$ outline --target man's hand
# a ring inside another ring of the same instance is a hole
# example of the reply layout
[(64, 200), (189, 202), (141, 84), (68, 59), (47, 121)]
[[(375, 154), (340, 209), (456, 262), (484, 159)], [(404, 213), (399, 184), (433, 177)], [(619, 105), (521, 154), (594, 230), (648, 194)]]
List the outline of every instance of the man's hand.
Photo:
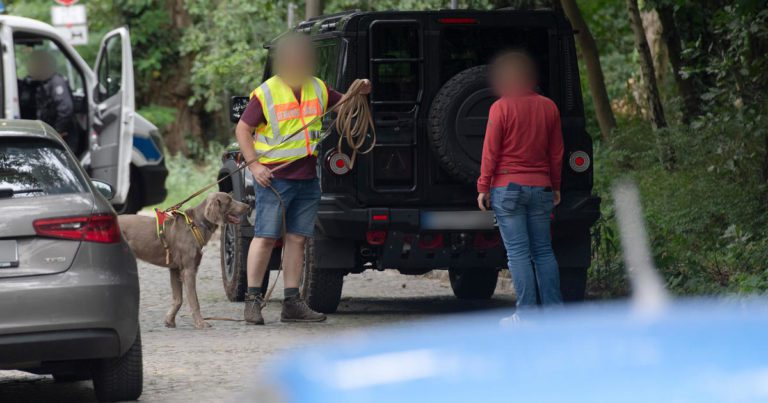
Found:
[(490, 209), (490, 198), (488, 193), (479, 193), (477, 198), (478, 206), (480, 210), (485, 211), (489, 209)]
[(560, 204), (561, 200), (561, 192), (559, 191), (554, 191), (553, 198), (554, 206), (556, 206)]
[(362, 85), (360, 90), (360, 94), (365, 95), (366, 95), (370, 94), (372, 87), (371, 81), (367, 79), (363, 79), (362, 81)]
[(265, 188), (270, 186), (273, 175), (271, 171), (265, 166), (257, 162), (249, 166), (249, 168), (255, 179), (258, 184)]

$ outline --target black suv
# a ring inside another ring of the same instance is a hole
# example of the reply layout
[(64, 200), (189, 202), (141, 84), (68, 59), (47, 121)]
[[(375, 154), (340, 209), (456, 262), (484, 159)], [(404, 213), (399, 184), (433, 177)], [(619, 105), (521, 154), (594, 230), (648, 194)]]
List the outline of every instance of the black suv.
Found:
[[(540, 75), (540, 93), (554, 100), (561, 111), (565, 148), (561, 204), (554, 210), (553, 243), (560, 267), (563, 296), (567, 300), (583, 299), (591, 255), (590, 228), (599, 216), (600, 199), (592, 195), (592, 143), (585, 122), (572, 28), (563, 15), (549, 10), (530, 11), (502, 10), (495, 11), (443, 10), (410, 12), (349, 12), (303, 21), (296, 29), (311, 36), (318, 50), (318, 76), (342, 92), (357, 78), (370, 78), (374, 86), (370, 98), (378, 141), (372, 153), (360, 157), (352, 170), (343, 155), (336, 152), (337, 137), (334, 133), (321, 144), (319, 173), (323, 194), (314, 238), (307, 245), (302, 291), (313, 309), (323, 312), (335, 312), (340, 299), (344, 275), (371, 269), (396, 269), (405, 274), (423, 274), (434, 269), (448, 269), (454, 294), (460, 298), (488, 298), (493, 295), (499, 270), (507, 265), (505, 253), (492, 213), (477, 210), (475, 182), (479, 174), (482, 145), (489, 107), (496, 99), (488, 86), (488, 62), (500, 50), (523, 47), (536, 59)], [(242, 300), (246, 285), (245, 262), (255, 216), (236, 226), (229, 224), (221, 234), (223, 284), (230, 300)], [(221, 183), (220, 191), (231, 192), (237, 199), (253, 204), (253, 180), (248, 170)], [(220, 178), (237, 169), (243, 158), (235, 147), (224, 154)], [(231, 117), (236, 122), (244, 105), (233, 98)], [(274, 252), (270, 269), (278, 268), (279, 254)], [(272, 75), (267, 66), (263, 79)]]

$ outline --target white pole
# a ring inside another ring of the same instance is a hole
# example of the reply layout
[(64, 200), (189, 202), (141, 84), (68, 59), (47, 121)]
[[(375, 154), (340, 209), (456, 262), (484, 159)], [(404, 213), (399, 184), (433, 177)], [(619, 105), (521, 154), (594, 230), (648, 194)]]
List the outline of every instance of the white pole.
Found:
[(450, 8), (453, 9), (457, 9), (458, 7), (458, 0), (451, 0), (450, 4)]
[(294, 25), (296, 4), (292, 2), (290, 2), (289, 4), (288, 2), (287, 19), (287, 26), (290, 30)]

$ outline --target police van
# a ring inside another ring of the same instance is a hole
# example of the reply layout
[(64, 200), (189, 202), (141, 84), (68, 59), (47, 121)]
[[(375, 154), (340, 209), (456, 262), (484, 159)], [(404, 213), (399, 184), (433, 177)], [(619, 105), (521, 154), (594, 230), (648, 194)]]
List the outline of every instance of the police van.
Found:
[(168, 172), (165, 166), (161, 139), (157, 127), (135, 112), (132, 52), (128, 28), (118, 28), (106, 34), (101, 43), (94, 69), (90, 67), (72, 46), (49, 24), (23, 17), (0, 15), (0, 42), (2, 46), (2, 62), (0, 68), (3, 78), (0, 84), (0, 118), (9, 119), (31, 118), (22, 104), (26, 96), (24, 83), (28, 76), (27, 65), (32, 54), (44, 52), (54, 59), (56, 73), (64, 77), (71, 93), (75, 120), (68, 135), (79, 136), (80, 150), (74, 150), (92, 177), (111, 183), (115, 190), (112, 202), (118, 212), (133, 213), (145, 206), (161, 202), (166, 196), (165, 182)]

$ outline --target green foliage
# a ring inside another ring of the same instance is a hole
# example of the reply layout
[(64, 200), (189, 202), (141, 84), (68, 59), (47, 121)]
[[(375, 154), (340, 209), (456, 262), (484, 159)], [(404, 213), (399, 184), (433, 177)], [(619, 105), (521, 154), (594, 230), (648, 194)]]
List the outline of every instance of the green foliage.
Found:
[(155, 104), (151, 104), (141, 108), (137, 112), (142, 116), (157, 126), (161, 132), (167, 130), (169, 126), (175, 122), (177, 113), (176, 109)]
[(765, 204), (766, 188), (760, 174), (763, 153), (759, 152), (763, 138), (752, 130), (744, 130), (744, 125), (767, 125), (768, 119), (760, 116), (742, 115), (727, 121), (715, 120), (700, 125), (692, 137), (689, 127), (674, 126), (664, 134), (677, 150), (686, 150), (678, 154), (678, 168), (672, 171), (663, 169), (653, 148), (648, 146), (651, 129), (646, 122), (634, 121), (622, 122), (621, 128), (609, 142), (596, 151), (596, 190), (604, 199), (603, 212), (604, 220), (595, 227), (595, 265), (592, 272), (601, 274), (606, 281), (596, 287), (609, 293), (620, 293), (625, 284), (621, 275), (621, 264), (610, 193), (610, 187), (615, 178), (630, 176), (640, 187), (648, 229), (655, 261), (672, 291), (681, 294), (705, 294), (729, 292), (751, 292), (763, 289), (768, 281), (768, 234), (764, 230), (768, 220)]
[[(182, 200), (194, 192), (216, 180), (221, 163), (220, 159), (226, 147), (217, 143), (212, 143), (207, 147), (196, 150), (195, 158), (188, 158), (181, 154), (171, 155), (166, 152), (166, 165), (169, 171), (169, 175), (166, 181), (166, 187), (169, 193), (164, 201), (154, 206), (146, 207), (146, 209), (159, 208), (167, 208)], [(195, 198), (188, 202), (186, 206), (193, 206), (201, 202), (208, 193), (216, 191), (215, 187), (208, 192)]]

